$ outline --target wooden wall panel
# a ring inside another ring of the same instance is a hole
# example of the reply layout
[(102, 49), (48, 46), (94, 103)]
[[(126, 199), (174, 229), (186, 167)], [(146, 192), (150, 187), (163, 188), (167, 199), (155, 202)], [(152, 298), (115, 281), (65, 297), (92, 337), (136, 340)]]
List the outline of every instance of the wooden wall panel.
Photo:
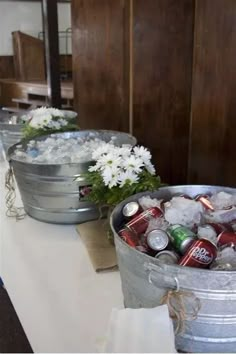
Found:
[(25, 88), (23, 87), (18, 83), (13, 80), (1, 80), (0, 78), (0, 106), (2, 106), (13, 107), (17, 105), (13, 102), (12, 103), (12, 98), (27, 98), (27, 92)]
[(127, 7), (129, 0), (72, 0), (73, 54), (74, 105), (79, 114), (79, 123), (81, 128), (112, 129), (123, 131), (127, 131), (129, 126), (128, 119), (128, 101), (129, 103), (128, 90), (127, 43), (126, 33)]
[(173, 184), (185, 183), (187, 175), (188, 143), (190, 115), (191, 86), (193, 39), (194, 5), (194, 0), (134, 0), (134, 103), (133, 132), (139, 141), (151, 149), (157, 169), (165, 182)]
[(14, 55), (14, 59), (16, 79), (23, 81), (42, 81), (46, 79), (45, 69), (44, 46), (43, 41), (39, 39), (26, 34), (19, 31), (14, 31), (16, 32), (12, 32), (13, 43)]
[(14, 65), (13, 56), (0, 56), (0, 79), (3, 78), (14, 78), (15, 76), (14, 69)]
[(196, 5), (195, 38), (193, 79), (192, 114), (192, 127), (191, 134), (189, 182), (195, 183), (214, 184), (219, 184), (236, 186), (235, 134), (236, 130), (236, 67), (235, 63), (236, 53), (236, 0), (230, 0), (225, 1), (219, 0), (197, 0)]

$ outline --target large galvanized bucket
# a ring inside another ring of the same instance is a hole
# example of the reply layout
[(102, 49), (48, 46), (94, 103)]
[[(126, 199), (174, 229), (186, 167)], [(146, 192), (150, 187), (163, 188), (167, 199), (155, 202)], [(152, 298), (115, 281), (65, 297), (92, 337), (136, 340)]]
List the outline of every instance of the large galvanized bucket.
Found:
[[(83, 192), (84, 188), (88, 186), (88, 182), (81, 174), (88, 172), (88, 167), (93, 163), (90, 161), (84, 163), (44, 164), (36, 164), (19, 161), (11, 157), (18, 145), (15, 145), (8, 150), (9, 162), (13, 168), (15, 177), (19, 188), (26, 213), (36, 219), (47, 222), (53, 223), (68, 224), (79, 223), (99, 218), (100, 214), (96, 206), (92, 203), (84, 200), (84, 196)], [(111, 131), (83, 130), (85, 131), (69, 132), (58, 134), (53, 134), (53, 136), (68, 138), (86, 137), (93, 133), (95, 137), (109, 142), (112, 135), (116, 137), (116, 145), (128, 144), (135, 145), (137, 140), (132, 136), (126, 133)], [(34, 140), (45, 140), (49, 136), (45, 136)], [(80, 177), (79, 182), (74, 179)]]
[(163, 296), (171, 289), (182, 290), (188, 292), (191, 300), (191, 293), (195, 295), (200, 301), (201, 307), (195, 320), (185, 320), (184, 325), (185, 331), (176, 336), (176, 349), (186, 352), (216, 352), (236, 352), (236, 271), (216, 271), (193, 268), (174, 265), (167, 265), (162, 263), (157, 259), (139, 252), (128, 245), (119, 237), (117, 233), (121, 225), (122, 218), (121, 213), (123, 206), (129, 201), (137, 200), (145, 194), (149, 194), (158, 198), (167, 200), (177, 193), (184, 193), (193, 197), (201, 193), (207, 193), (225, 190), (226, 191), (236, 193), (236, 189), (214, 186), (188, 185), (190, 186), (182, 186), (164, 187), (153, 193), (143, 193), (130, 197), (115, 208), (111, 216), (111, 226), (113, 230), (118, 260), (125, 306), (131, 308), (137, 308), (142, 307), (147, 308), (159, 305)]

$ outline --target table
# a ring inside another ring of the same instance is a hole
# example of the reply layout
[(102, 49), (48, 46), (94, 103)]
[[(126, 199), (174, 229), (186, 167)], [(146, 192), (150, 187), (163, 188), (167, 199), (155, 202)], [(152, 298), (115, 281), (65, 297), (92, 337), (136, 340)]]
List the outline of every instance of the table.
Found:
[[(24, 220), (19, 221), (5, 216), (5, 198), (4, 177), (7, 166), (6, 161), (0, 161), (0, 193), (1, 197), (0, 212), (0, 273), (8, 293), (32, 347), (35, 352), (98, 352), (98, 344), (105, 335), (112, 307), (123, 308), (123, 299), (120, 281), (119, 271), (97, 274), (93, 269), (84, 246), (73, 225), (56, 225), (39, 222), (27, 216)], [(22, 202), (18, 197), (17, 206)]]

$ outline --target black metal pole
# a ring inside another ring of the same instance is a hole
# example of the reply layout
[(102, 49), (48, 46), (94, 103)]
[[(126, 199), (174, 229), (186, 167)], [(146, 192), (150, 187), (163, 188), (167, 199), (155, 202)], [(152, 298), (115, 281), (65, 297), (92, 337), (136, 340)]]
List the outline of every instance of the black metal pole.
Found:
[(49, 102), (52, 107), (61, 108), (61, 96), (60, 73), (59, 41), (58, 36), (58, 19), (57, 4), (57, 0), (42, 0), (42, 13), (43, 17), (44, 37), (45, 46), (46, 66), (47, 76), (48, 92)]

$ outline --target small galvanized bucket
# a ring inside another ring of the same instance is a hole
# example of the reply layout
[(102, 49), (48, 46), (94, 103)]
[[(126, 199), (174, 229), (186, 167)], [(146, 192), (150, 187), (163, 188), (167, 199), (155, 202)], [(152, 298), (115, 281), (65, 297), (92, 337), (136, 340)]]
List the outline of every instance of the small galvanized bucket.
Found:
[[(148, 308), (154, 307), (160, 304), (167, 291), (173, 289), (180, 293), (182, 292), (189, 296), (181, 297), (186, 306), (185, 320), (183, 324), (184, 331), (176, 336), (176, 348), (181, 351), (186, 352), (202, 352), (206, 353), (211, 352), (236, 352), (236, 271), (216, 271), (193, 268), (174, 265), (168, 265), (161, 263), (158, 259), (151, 257), (132, 248), (119, 237), (118, 232), (122, 223), (122, 208), (129, 201), (136, 201), (142, 196), (147, 194), (160, 199), (168, 200), (177, 193), (182, 193), (187, 194), (193, 197), (201, 193), (205, 194), (224, 190), (231, 193), (236, 193), (236, 189), (216, 186), (188, 185), (182, 186), (164, 187), (153, 193), (141, 193), (131, 197), (124, 201), (115, 208), (111, 216), (111, 225), (114, 235), (116, 249), (118, 260), (125, 306), (131, 308), (137, 308), (141, 307)], [(188, 312), (193, 304), (191, 302), (194, 298), (199, 300), (200, 304), (200, 309), (195, 320), (189, 320)]]
[(0, 124), (0, 138), (2, 141), (3, 148), (5, 155), (6, 155), (9, 148), (13, 145), (19, 142), (23, 137), (23, 135), (21, 131), (23, 127), (23, 124)]
[[(6, 157), (9, 148), (19, 142), (20, 142), (23, 137), (22, 128), (23, 130), (24, 125), (23, 123), (19, 123), (20, 120), (23, 115), (27, 116), (30, 112), (31, 111), (26, 111), (23, 113), (22, 111), (20, 114), (11, 116), (9, 119), (4, 119), (3, 123), (0, 123), (0, 138), (2, 141), (3, 149)], [(75, 111), (70, 111), (62, 110), (65, 116), (65, 119), (75, 120), (78, 115)]]
[[(84, 199), (84, 188), (88, 187), (88, 182), (81, 174), (87, 172), (89, 167), (93, 162), (91, 161), (80, 163), (48, 164), (38, 164), (25, 162), (14, 159), (13, 154), (18, 145), (15, 145), (9, 149), (8, 154), (9, 163), (13, 168), (15, 177), (19, 188), (26, 213), (36, 219), (50, 223), (69, 224), (81, 223), (87, 221), (96, 219), (100, 217), (100, 213), (97, 207), (92, 203)], [(69, 132), (57, 134), (53, 134), (53, 136), (67, 138), (89, 137), (92, 132), (94, 137), (108, 142), (112, 137), (116, 136), (115, 144), (118, 145), (126, 144), (135, 145), (137, 140), (132, 136), (126, 133), (102, 130), (83, 130), (75, 132)], [(46, 139), (51, 135), (33, 139), (42, 141)], [(26, 147), (27, 142), (24, 142), (22, 147)], [(78, 181), (74, 179), (81, 177)]]

